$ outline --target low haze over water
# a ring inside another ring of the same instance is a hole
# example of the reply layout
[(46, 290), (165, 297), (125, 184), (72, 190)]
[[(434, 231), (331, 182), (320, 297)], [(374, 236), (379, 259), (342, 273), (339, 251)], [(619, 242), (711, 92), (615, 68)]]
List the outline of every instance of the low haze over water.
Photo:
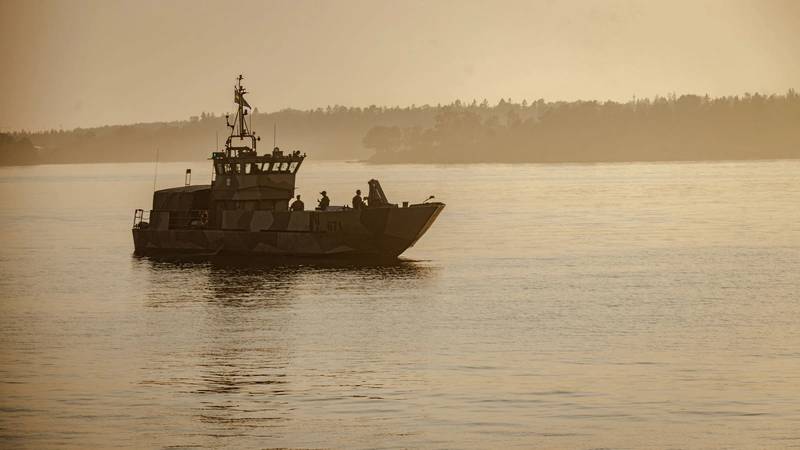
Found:
[[(800, 161), (681, 163), (426, 166), (418, 165), (377, 166), (308, 160), (298, 178), (299, 192), (310, 206), (324, 188), (338, 205), (373, 178), (379, 178), (390, 200), (418, 202), (433, 194), (448, 206), (427, 234), (396, 265), (381, 267), (162, 262), (132, 256), (132, 210), (151, 206), (153, 164), (68, 165), (0, 168), (0, 443), (9, 448), (290, 447), (379, 448), (788, 448), (800, 446), (800, 207)], [(209, 163), (160, 164), (158, 188), (182, 185), (184, 168), (192, 166), (195, 184), (208, 182)]]

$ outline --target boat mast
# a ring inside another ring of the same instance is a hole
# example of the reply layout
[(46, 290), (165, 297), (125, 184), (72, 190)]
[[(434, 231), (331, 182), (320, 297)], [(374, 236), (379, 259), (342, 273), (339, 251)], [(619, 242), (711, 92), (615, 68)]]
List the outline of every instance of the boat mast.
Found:
[(239, 119), (239, 135), (244, 136), (247, 130), (246, 125), (244, 118), (245, 111), (244, 106), (245, 102), (243, 97), (246, 92), (244, 88), (241, 84), (243, 79), (243, 75), (241, 74), (238, 76), (236, 89), (235, 100), (238, 105), (238, 109), (237, 116)]
[[(256, 154), (256, 142), (261, 139), (256, 137), (253, 131), (248, 129), (245, 117), (250, 106), (243, 96), (248, 93), (242, 85), (243, 75), (240, 74), (237, 78), (237, 83), (234, 89), (234, 101), (237, 105), (237, 111), (232, 125), (229, 121), (229, 115), (226, 115), (226, 124), (231, 129), (231, 133), (226, 142), (225, 149), (227, 157), (238, 156), (240, 152)], [(251, 146), (244, 145), (236, 146), (232, 145), (233, 138), (238, 138), (239, 140), (250, 139)]]

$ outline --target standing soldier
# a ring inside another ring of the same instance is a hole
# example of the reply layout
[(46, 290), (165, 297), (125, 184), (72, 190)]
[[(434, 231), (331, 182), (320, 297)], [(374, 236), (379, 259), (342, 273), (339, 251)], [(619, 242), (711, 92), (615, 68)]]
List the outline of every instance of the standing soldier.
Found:
[(323, 211), (327, 209), (330, 203), (330, 201), (325, 190), (319, 193), (323, 196), (322, 197), (318, 202), (319, 203), (317, 208), (315, 209)]
[(301, 196), (297, 195), (295, 201), (291, 204), (290, 209), (292, 211), (303, 211), (304, 209), (304, 203), (300, 200)]
[(354, 210), (363, 209), (364, 207), (364, 203), (361, 196), (361, 191), (357, 190), (355, 195), (352, 200), (352, 206)]

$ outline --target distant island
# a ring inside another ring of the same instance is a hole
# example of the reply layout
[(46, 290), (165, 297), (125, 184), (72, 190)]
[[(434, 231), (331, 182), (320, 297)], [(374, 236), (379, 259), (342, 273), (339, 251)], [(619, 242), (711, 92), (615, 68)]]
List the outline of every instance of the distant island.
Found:
[[(286, 150), (302, 150), (317, 159), (358, 159), (373, 163), (591, 162), (735, 160), (800, 158), (800, 96), (793, 89), (782, 95), (746, 94), (742, 96), (712, 98), (705, 96), (689, 95), (634, 99), (628, 102), (599, 101), (549, 102), (543, 100), (515, 102), (505, 98), (491, 106), (487, 100), (466, 103), (456, 101), (448, 105), (397, 107), (350, 107), (336, 106), (303, 111), (290, 109), (271, 113), (253, 112), (253, 126), (262, 137), (261, 150), (271, 149), (273, 124), (278, 128), (277, 143)], [(203, 113), (184, 121), (149, 123), (69, 130), (27, 131), (0, 134), (0, 165), (24, 165), (50, 163), (141, 162), (154, 160), (157, 147), (162, 161), (205, 160), (215, 148), (218, 135), (221, 144), (227, 135), (224, 116)]]

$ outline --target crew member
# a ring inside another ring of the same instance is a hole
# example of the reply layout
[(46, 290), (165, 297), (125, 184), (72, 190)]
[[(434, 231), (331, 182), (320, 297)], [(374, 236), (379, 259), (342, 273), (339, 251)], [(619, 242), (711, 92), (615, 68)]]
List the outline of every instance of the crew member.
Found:
[(297, 194), (295, 202), (294, 200), (289, 209), (292, 211), (303, 211), (304, 209), (304, 204), (301, 200), (301, 196)]
[(324, 211), (325, 210), (329, 207), (330, 201), (325, 190), (319, 193), (323, 196), (322, 197), (318, 202), (318, 207), (315, 209)]
[(357, 210), (359, 209), (363, 209), (364, 207), (365, 206), (361, 196), (361, 191), (357, 190), (355, 195), (352, 200), (352, 205), (353, 209)]

